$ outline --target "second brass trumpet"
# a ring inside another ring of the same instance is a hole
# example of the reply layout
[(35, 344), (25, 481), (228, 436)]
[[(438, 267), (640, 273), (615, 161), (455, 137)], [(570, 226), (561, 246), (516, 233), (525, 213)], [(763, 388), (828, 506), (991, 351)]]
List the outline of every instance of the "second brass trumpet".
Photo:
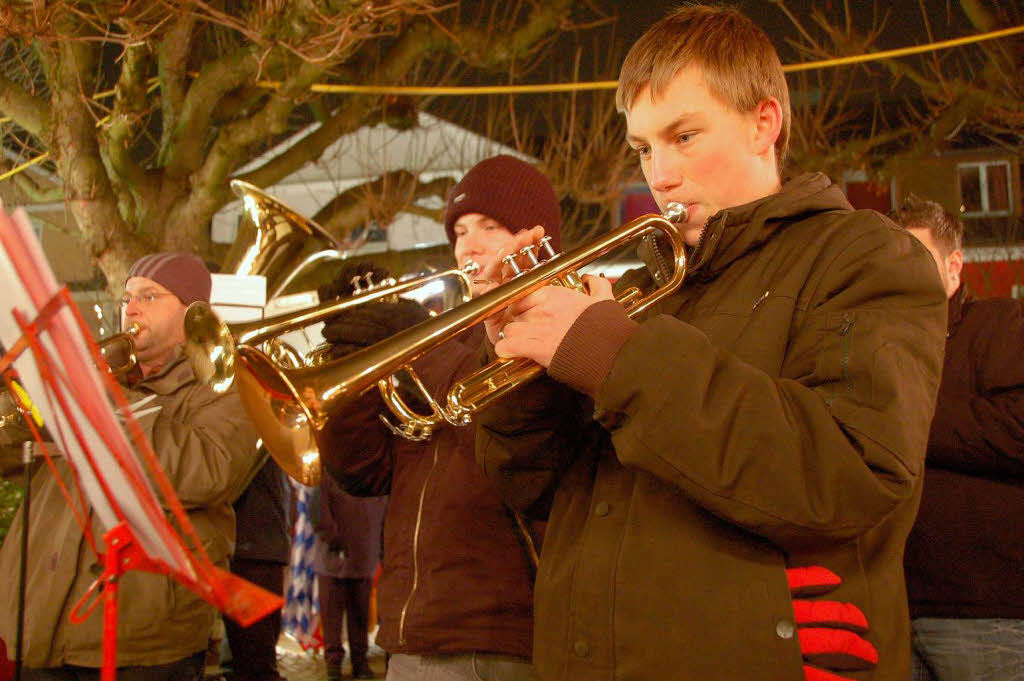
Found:
[[(242, 403), (274, 459), (295, 462), (298, 467), (314, 467), (319, 475), (320, 452), (332, 448), (329, 423), (360, 394), (402, 370), (409, 371), (410, 362), (453, 337), (544, 286), (555, 284), (576, 287), (580, 280), (575, 271), (626, 244), (660, 231), (668, 236), (673, 252), (671, 278), (644, 298), (631, 291), (626, 308), (633, 317), (677, 290), (682, 285), (686, 269), (683, 235), (675, 222), (685, 219), (685, 208), (679, 205), (677, 213), (666, 216), (650, 215), (641, 217), (572, 252), (558, 254), (512, 280), (448, 312), (426, 320), (379, 343), (317, 367), (282, 369), (253, 347), (239, 346), (237, 355), (246, 369), (235, 374)], [(476, 409), (492, 401), (487, 393), (504, 394), (540, 373), (543, 369), (528, 359), (509, 360), (464, 390), (457, 384), (451, 393), (462, 395), (445, 401), (445, 406), (427, 396), (436, 413), (426, 421), (438, 419), (460, 425), (468, 423)], [(408, 408), (391, 406), (393, 412), (409, 412)]]

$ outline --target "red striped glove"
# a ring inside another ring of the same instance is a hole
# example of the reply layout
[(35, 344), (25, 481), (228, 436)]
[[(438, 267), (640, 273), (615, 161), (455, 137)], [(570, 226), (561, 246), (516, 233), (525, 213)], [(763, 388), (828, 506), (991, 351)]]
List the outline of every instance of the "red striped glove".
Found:
[(830, 592), (841, 584), (839, 576), (824, 567), (813, 566), (786, 569), (792, 598), (798, 637), (803, 658), (805, 681), (852, 681), (847, 677), (837, 675), (833, 671), (867, 670), (875, 667), (878, 661), (878, 653), (874, 646), (860, 635), (868, 632), (868, 622), (862, 611), (856, 605), (836, 601), (808, 599)]

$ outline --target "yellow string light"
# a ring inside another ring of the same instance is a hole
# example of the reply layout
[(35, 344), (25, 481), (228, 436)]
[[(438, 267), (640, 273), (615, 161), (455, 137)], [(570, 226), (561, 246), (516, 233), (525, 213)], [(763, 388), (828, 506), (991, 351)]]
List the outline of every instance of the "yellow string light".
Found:
[[(552, 84), (481, 86), (393, 86), (338, 84), (315, 84), (310, 88), (312, 92), (339, 94), (384, 94), (438, 96), (465, 95), (547, 93), (615, 89), (618, 81), (611, 80), (580, 83), (576, 82)], [(964, 37), (909, 47), (782, 66), (783, 71), (789, 73), (895, 58), (956, 47), (974, 43), (997, 39), (1024, 33), (1024, 25)], [(256, 85), (273, 89), (280, 88), (280, 81), (261, 81)]]
[(49, 158), (49, 153), (47, 152), (24, 163), (0, 175), (0, 182), (23, 171), (32, 166), (42, 162)]
[(794, 72), (888, 59), (941, 50), (984, 41), (1002, 38), (1018, 34), (1024, 33), (1024, 25), (1015, 27), (969, 36), (921, 45), (863, 54), (784, 66), (783, 70), (787, 72)]

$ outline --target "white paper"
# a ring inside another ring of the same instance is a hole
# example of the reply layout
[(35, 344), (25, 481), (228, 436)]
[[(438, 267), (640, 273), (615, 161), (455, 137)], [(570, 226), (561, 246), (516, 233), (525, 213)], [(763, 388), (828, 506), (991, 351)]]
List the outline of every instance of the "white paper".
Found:
[[(50, 328), (39, 332), (40, 342), (46, 352), (55, 387), (44, 381), (33, 353), (26, 349), (14, 363), (24, 387), (39, 409), (47, 426), (80, 479), (84, 496), (105, 530), (117, 525), (116, 502), (142, 549), (147, 555), (192, 578), (196, 575), (177, 534), (167, 521), (159, 500), (109, 401), (104, 384), (72, 310), (66, 307), (56, 314)], [(0, 309), (0, 340), (10, 349), (23, 333), (12, 313), (16, 308), (31, 322), (39, 312), (33, 300), (49, 300), (60, 290), (23, 211), (19, 208), (10, 219), (0, 214), (0, 226), (6, 238), (16, 240), (27, 249), (27, 262), (19, 262), (24, 271), (27, 266), (38, 280), (36, 284), (23, 280), (6, 249), (0, 249), (0, 289), (6, 293)], [(142, 483), (142, 490), (130, 483), (121, 461)], [(72, 423), (78, 424), (82, 442), (75, 435)], [(114, 434), (111, 441), (102, 438), (100, 431)], [(108, 487), (110, 496), (101, 487), (100, 476)], [(61, 407), (58, 396), (64, 397), (65, 407)], [(82, 443), (93, 456), (91, 463)]]

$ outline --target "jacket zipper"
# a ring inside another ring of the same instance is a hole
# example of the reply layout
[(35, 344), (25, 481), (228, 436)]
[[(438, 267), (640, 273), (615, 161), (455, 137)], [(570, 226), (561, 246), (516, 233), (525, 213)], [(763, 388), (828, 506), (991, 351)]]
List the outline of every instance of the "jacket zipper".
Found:
[[(705, 243), (709, 237), (709, 233), (714, 226), (710, 219), (700, 234), (698, 241), (693, 250), (689, 259), (689, 263), (698, 263), (698, 268), (704, 265), (702, 261), (703, 251), (706, 248)], [(727, 218), (727, 213), (723, 211), (719, 220), (714, 223), (715, 227)], [(687, 275), (692, 274), (688, 270)]]
[(853, 318), (844, 314), (843, 321), (839, 333), (841, 340), (841, 366), (845, 385), (848, 393), (852, 393), (853, 389), (852, 381), (849, 372), (849, 361), (851, 340), (850, 331), (854, 322)]
[(431, 477), (437, 465), (440, 437), (435, 439), (432, 464), (424, 481), (420, 494), (413, 538), (413, 579), (410, 591), (401, 611), (399, 621), (399, 645), (403, 647), (406, 643), (404, 632), (406, 617), (409, 606), (418, 588), (418, 543), (426, 491)]
[(668, 264), (663, 253), (661, 251), (657, 242), (656, 237), (652, 234), (646, 234), (643, 238), (647, 243), (652, 252), (655, 262), (656, 270), (654, 274), (655, 283), (660, 286), (664, 284), (673, 273), (669, 269)]

